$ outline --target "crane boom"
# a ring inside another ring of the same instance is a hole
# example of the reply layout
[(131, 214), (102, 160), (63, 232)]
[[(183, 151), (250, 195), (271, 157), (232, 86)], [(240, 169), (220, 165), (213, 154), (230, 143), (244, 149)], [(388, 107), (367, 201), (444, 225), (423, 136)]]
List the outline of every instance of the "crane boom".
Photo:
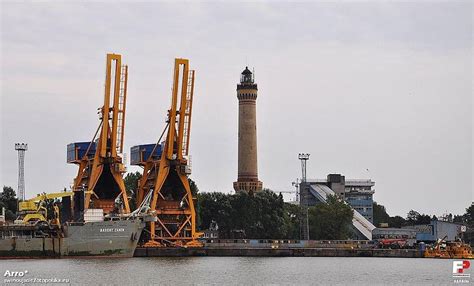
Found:
[[(122, 162), (122, 158), (124, 131), (127, 90), (128, 72), (128, 67), (122, 64), (121, 55), (115, 54), (107, 54), (106, 61), (106, 72), (104, 98), (104, 104), (100, 110), (100, 123), (96, 134), (91, 142), (79, 142), (68, 145), (68, 162), (79, 165), (78, 174), (74, 180), (73, 191), (81, 191), (85, 192), (84, 206), (85, 210), (91, 207), (103, 209), (105, 213), (112, 211), (115, 207), (115, 200), (120, 197), (123, 205), (124, 212), (129, 213), (130, 211), (127, 196), (123, 179), (123, 175), (125, 168)], [(95, 141), (97, 134), (99, 137)]]
[(73, 196), (74, 193), (72, 192), (60, 192), (56, 193), (46, 193), (40, 194), (33, 198), (26, 201), (33, 202), (37, 202), (42, 200), (60, 198), (69, 196)]
[(200, 246), (201, 244), (196, 240), (200, 234), (196, 230), (196, 216), (193, 197), (188, 180), (189, 170), (188, 161), (189, 147), (192, 107), (194, 88), (194, 71), (189, 69), (189, 61), (185, 59), (175, 59), (171, 105), (168, 111), (167, 125), (163, 134), (166, 132), (166, 140), (161, 144), (151, 144), (135, 146), (131, 149), (132, 165), (138, 165), (144, 168), (142, 177), (139, 182), (137, 197), (138, 205), (145, 199), (145, 195), (152, 191), (150, 209), (156, 214), (157, 222), (150, 222), (148, 226), (148, 235), (146, 246)]

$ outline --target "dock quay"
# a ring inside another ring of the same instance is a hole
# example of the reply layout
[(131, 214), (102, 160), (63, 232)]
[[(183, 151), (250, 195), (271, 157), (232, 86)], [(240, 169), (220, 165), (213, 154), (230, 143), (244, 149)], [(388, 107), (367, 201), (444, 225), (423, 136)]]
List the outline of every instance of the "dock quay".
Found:
[(414, 249), (352, 249), (330, 248), (272, 248), (217, 248), (213, 247), (193, 248), (150, 248), (140, 247), (135, 250), (134, 257), (177, 257), (200, 256), (237, 256), (270, 257), (387, 257), (410, 258), (419, 258), (423, 257), (421, 251)]
[(210, 239), (201, 241), (204, 247), (137, 247), (133, 257), (175, 257), (198, 256), (245, 256), (278, 257), (385, 257), (416, 258), (423, 257), (422, 251), (415, 249), (383, 249), (375, 248), (372, 241), (360, 240), (329, 240), (325, 241), (305, 240), (281, 240), (229, 239)]

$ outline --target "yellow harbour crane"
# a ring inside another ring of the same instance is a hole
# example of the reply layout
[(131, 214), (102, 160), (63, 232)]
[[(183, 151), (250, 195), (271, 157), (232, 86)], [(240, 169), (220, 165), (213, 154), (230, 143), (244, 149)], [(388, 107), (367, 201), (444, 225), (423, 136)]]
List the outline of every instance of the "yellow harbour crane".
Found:
[(137, 204), (141, 203), (145, 198), (151, 194), (151, 202), (150, 207), (151, 211), (156, 217), (156, 222), (150, 222), (147, 229), (146, 247), (176, 246), (197, 247), (202, 245), (196, 239), (201, 235), (196, 230), (196, 215), (193, 197), (188, 180), (190, 172), (189, 159), (189, 143), (191, 127), (191, 119), (194, 88), (194, 70), (189, 70), (189, 60), (179, 58), (175, 60), (171, 107), (168, 111), (167, 125), (161, 136), (166, 135), (165, 141), (160, 144), (161, 138), (155, 144), (139, 145), (131, 148), (131, 165), (138, 165), (143, 167), (143, 174), (140, 180), (137, 195)]
[[(48, 200), (51, 200), (59, 198), (69, 197), (73, 197), (73, 192), (61, 192), (57, 193), (50, 193), (48, 194), (44, 193), (40, 194), (35, 197), (31, 199), (19, 202), (19, 207), (18, 212), (20, 216), (17, 220), (20, 220), (24, 223), (32, 223), (47, 222), (47, 209), (44, 203)], [(54, 204), (54, 212), (56, 216), (52, 224), (59, 225), (59, 208)]]
[(91, 142), (76, 142), (68, 145), (68, 163), (76, 164), (79, 168), (77, 175), (74, 180), (73, 191), (82, 194), (74, 197), (74, 205), (82, 205), (84, 209), (94, 208), (103, 209), (106, 214), (117, 208), (116, 202), (121, 201), (123, 213), (129, 213), (130, 209), (123, 179), (125, 168), (122, 159), (124, 132), (128, 74), (128, 66), (122, 64), (120, 54), (107, 54), (106, 61), (106, 71), (104, 104), (100, 111), (100, 124)]

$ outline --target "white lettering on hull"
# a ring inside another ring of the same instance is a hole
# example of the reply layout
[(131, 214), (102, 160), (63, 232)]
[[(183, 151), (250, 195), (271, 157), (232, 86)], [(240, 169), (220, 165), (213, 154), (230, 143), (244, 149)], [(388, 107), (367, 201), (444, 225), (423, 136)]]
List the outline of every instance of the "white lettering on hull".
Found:
[(104, 232), (108, 233), (111, 232), (123, 232), (126, 230), (123, 228), (102, 228), (101, 227), (100, 232)]

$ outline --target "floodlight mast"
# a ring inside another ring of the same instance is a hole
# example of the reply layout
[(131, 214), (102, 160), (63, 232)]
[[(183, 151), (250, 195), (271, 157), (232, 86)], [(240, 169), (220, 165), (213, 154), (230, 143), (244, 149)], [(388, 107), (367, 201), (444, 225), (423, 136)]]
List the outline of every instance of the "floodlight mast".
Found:
[(302, 208), (304, 216), (301, 220), (300, 225), (300, 236), (302, 240), (309, 240), (309, 219), (308, 208), (309, 188), (307, 184), (306, 175), (306, 166), (309, 159), (310, 155), (309, 153), (299, 153), (298, 158), (301, 162), (302, 178), (299, 189), (300, 195), (299, 194), (300, 200), (300, 205)]
[(24, 143), (16, 143), (15, 146), (15, 150), (18, 151), (18, 188), (17, 190), (18, 194), (18, 199), (22, 201), (26, 200), (25, 199), (25, 186), (24, 171), (24, 167), (25, 153), (28, 148), (28, 144)]

